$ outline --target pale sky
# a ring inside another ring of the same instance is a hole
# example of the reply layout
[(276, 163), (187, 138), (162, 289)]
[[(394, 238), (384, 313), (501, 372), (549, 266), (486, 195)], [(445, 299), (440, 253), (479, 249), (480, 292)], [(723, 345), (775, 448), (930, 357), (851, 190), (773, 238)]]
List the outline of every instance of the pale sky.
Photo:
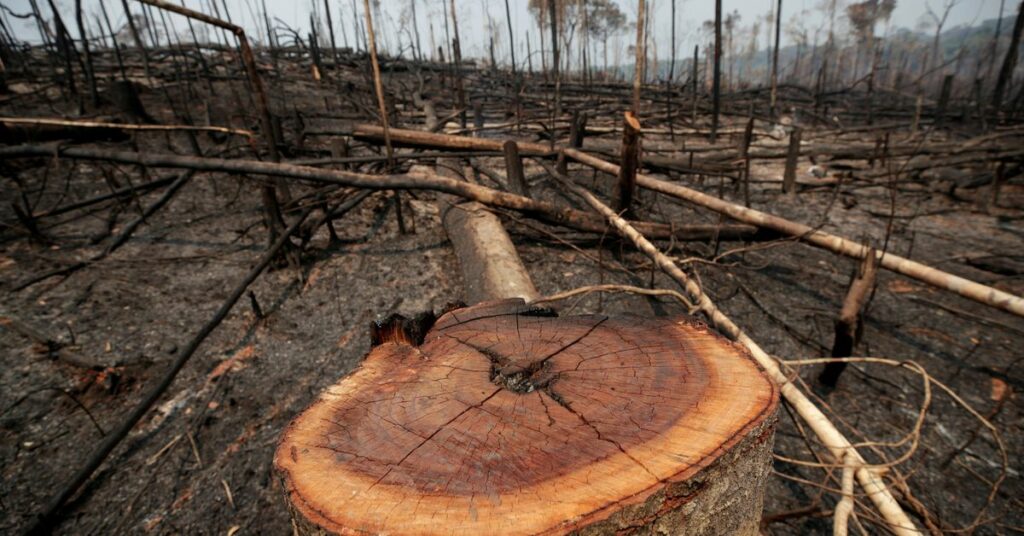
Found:
[[(455, 0), (464, 57), (487, 57), (488, 12), (497, 28), (496, 53), (500, 61), (508, 60), (508, 42), (504, 0)], [(713, 0), (676, 0), (677, 49), (680, 59), (691, 55), (702, 22), (714, 18)], [(524, 64), (527, 34), (534, 52), (534, 69), (539, 68), (540, 61), (536, 54), (539, 43), (539, 28), (527, 11), (527, 0), (509, 0), (518, 63)], [(425, 52), (431, 45), (431, 26), (435, 47), (444, 43), (444, 10), (450, 0), (415, 0), (419, 24), (420, 41)], [(208, 6), (211, 1), (226, 2), (235, 23), (241, 22), (248, 32), (263, 40), (265, 33), (256, 8), (264, 0), (183, 0), (186, 6), (212, 13)], [(381, 0), (384, 21), (374, 21), (378, 36), (378, 45), (393, 52), (398, 46), (396, 39), (402, 20), (407, 16), (411, 0)], [(269, 13), (276, 18), (306, 34), (313, 2), (321, 12), (324, 0), (265, 0)], [(783, 0), (783, 19), (787, 24), (800, 23), (806, 28), (811, 40), (815, 30), (826, 31), (823, 13), (817, 7), (831, 0)], [(975, 23), (998, 16), (1001, 0), (952, 0), (957, 3), (950, 12), (945, 28)], [(647, 0), (647, 5), (654, 15), (651, 35), (658, 59), (668, 59), (670, 50), (671, 0)], [(898, 0), (892, 19), (893, 25), (915, 29), (920, 27), (929, 4), (940, 14), (947, 0)], [(356, 5), (361, 18), (363, 0), (329, 0), (339, 47), (344, 42), (343, 31), (350, 45), (354, 43), (352, 5)], [(723, 0), (723, 13), (739, 11), (740, 25), (748, 27), (771, 10), (775, 0)], [(17, 19), (5, 12), (2, 16), (20, 38), (38, 41), (38, 32), (33, 22)], [(608, 42), (609, 59), (613, 64), (619, 56), (625, 61), (625, 48), (635, 41), (635, 36), (625, 34)], [(78, 33), (74, 21), (74, 0), (54, 0), (74, 36)], [(106, 0), (106, 6), (115, 28), (124, 24), (125, 19), (120, 0)], [(95, 27), (100, 13), (98, 0), (83, 0), (90, 26)], [(30, 13), (29, 0), (3, 0), (2, 4), (17, 14)], [(615, 0), (631, 22), (636, 19), (637, 1)], [(1016, 0), (1006, 0), (1004, 16), (1012, 15), (1018, 6)], [(180, 16), (170, 16), (179, 33), (188, 31)], [(37, 0), (46, 17), (50, 16), (47, 0)], [(762, 21), (759, 43), (763, 50), (765, 41), (765, 25)], [(406, 47), (412, 38), (403, 32), (401, 40)], [(791, 42), (783, 26), (783, 43)], [(840, 6), (848, 5), (850, 0), (837, 0)], [(130, 0), (133, 11), (138, 3)]]

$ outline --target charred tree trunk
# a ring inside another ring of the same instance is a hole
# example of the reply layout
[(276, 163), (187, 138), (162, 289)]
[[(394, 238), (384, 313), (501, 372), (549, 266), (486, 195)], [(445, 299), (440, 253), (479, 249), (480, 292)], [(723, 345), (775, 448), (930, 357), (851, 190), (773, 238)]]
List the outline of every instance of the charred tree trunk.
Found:
[(773, 120), (777, 117), (777, 107), (778, 66), (781, 26), (782, 0), (776, 0), (777, 4), (777, 10), (775, 20), (775, 30), (773, 54), (772, 53), (770, 100), (770, 113)]
[(640, 139), (641, 125), (632, 112), (626, 112), (623, 124), (623, 134), (621, 150), (621, 163), (614, 200), (614, 209), (620, 214), (625, 214), (628, 218), (632, 212), (632, 203), (636, 188), (636, 178), (640, 155)]
[(83, 48), (83, 52), (85, 56), (85, 68), (86, 82), (89, 88), (92, 107), (98, 106), (99, 102), (94, 65), (85, 24), (84, 23), (81, 0), (75, 0), (75, 11), (76, 23)]
[(641, 91), (643, 80), (644, 66), (646, 58), (644, 32), (645, 0), (638, 0), (638, 12), (636, 26), (636, 39), (633, 90), (633, 94), (632, 115), (640, 117), (640, 105)]
[(419, 29), (418, 28), (418, 19), (415, 6), (416, 4), (416, 0), (410, 0), (411, 17), (414, 34), (415, 42), (413, 47), (417, 58), (420, 61), (424, 61), (424, 57), (422, 51)]
[(713, 145), (716, 141), (719, 122), (721, 78), (720, 74), (721, 50), (722, 41), (721, 36), (722, 17), (721, 16), (721, 0), (716, 0), (715, 3), (714, 55), (712, 99), (712, 122), (710, 136), (710, 141)]
[(698, 67), (699, 45), (694, 46), (693, 60), (691, 68), (692, 114), (691, 121), (695, 123), (697, 116), (698, 83)]
[[(850, 357), (860, 339), (863, 328), (861, 320), (862, 311), (874, 287), (878, 264), (875, 250), (871, 249), (861, 262), (857, 272), (853, 278), (839, 315), (835, 322), (835, 336), (833, 348), (831, 353), (832, 357)], [(835, 362), (826, 364), (818, 379), (825, 387), (834, 388), (840, 376), (847, 366), (846, 362)]]
[(328, 28), (332, 52), (332, 58), (334, 61), (334, 69), (340, 69), (340, 64), (336, 42), (334, 31), (333, 21), (329, 5), (329, 0), (324, 0), (324, 4), (325, 16)]
[(452, 45), (453, 62), (455, 66), (454, 73), (456, 80), (457, 93), (460, 110), (460, 126), (465, 129), (467, 123), (466, 102), (462, 71), (462, 61), (461, 48), (455, 4), (455, 0), (450, 0), (450, 8), (454, 38)]
[(792, 133), (791, 131), (788, 151), (785, 165), (783, 181), (783, 192), (788, 194), (796, 192), (796, 176), (797, 166), (800, 150), (802, 131), (799, 127), (794, 127)]
[(135, 24), (134, 18), (128, 6), (128, 0), (121, 0), (121, 3), (126, 16), (127, 23), (134, 42), (137, 48), (139, 49), (142, 56), (145, 74), (147, 79), (151, 79), (152, 77), (151, 70), (149, 62), (148, 53)]
[(530, 196), (528, 187), (525, 178), (521, 156), (520, 156), (517, 143), (512, 140), (508, 140), (503, 145), (503, 149), (506, 166), (506, 174), (511, 191), (516, 194), (526, 197)]
[(554, 115), (556, 120), (561, 114), (561, 78), (559, 74), (560, 70), (560, 59), (558, 37), (558, 25), (557, 12), (555, 0), (548, 0), (551, 39), (552, 57), (552, 73), (555, 85), (554, 106)]
[(1022, 31), (1024, 28), (1024, 0), (1019, 5), (1017, 15), (1012, 34), (1011, 41), (1001, 68), (999, 74), (993, 97), (993, 107), (998, 112), (1002, 103), (1003, 97), (1008, 85), (1012, 79), (1012, 74), (1017, 62), (1017, 54), (1021, 39)]

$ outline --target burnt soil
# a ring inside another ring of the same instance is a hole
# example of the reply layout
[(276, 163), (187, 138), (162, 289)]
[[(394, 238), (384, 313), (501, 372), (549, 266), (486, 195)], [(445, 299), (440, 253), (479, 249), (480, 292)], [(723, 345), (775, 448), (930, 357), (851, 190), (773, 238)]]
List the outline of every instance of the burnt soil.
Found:
[[(199, 173), (115, 253), (66, 277), (54, 277), (17, 292), (11, 287), (26, 278), (97, 253), (164, 190), (39, 220), (45, 240), (28, 238), (10, 206), (24, 191), (37, 213), (109, 191), (110, 179), (121, 185), (177, 175), (178, 171), (41, 158), (0, 161), (3, 233), (0, 245), (0, 312), (34, 326), (95, 368), (71, 364), (13, 330), (0, 331), (0, 533), (19, 533), (96, 445), (129, 411), (228, 295), (266, 246), (257, 178)], [(302, 266), (276, 266), (250, 287), (263, 319), (245, 296), (201, 347), (158, 403), (68, 506), (58, 532), (77, 534), (288, 534), (292, 530), (281, 487), (271, 468), (275, 445), (285, 425), (323, 390), (353, 370), (370, 348), (370, 322), (393, 314), (437, 310), (463, 296), (459, 267), (438, 216), (445, 200), (422, 190), (400, 195), (408, 233), (399, 231), (392, 192), (376, 192), (336, 223), (338, 242), (320, 227), (303, 254)], [(1017, 178), (1003, 185), (999, 205), (987, 212), (978, 208), (986, 188), (949, 192), (948, 185), (911, 183), (894, 194), (885, 184), (810, 185), (791, 197), (779, 193), (783, 160), (753, 161), (751, 206), (880, 247), (964, 277), (1023, 295), (1021, 246), (1024, 242), (1024, 188)], [(856, 354), (916, 361), (997, 426), (1010, 453), (1006, 478), (980, 521), (979, 535), (1024, 532), (1024, 482), (1021, 478), (1024, 320), (882, 270)], [(770, 353), (793, 360), (829, 355), (834, 321), (856, 262), (792, 240), (756, 243), (659, 242), (696, 275), (715, 302)], [(999, 454), (986, 428), (936, 388), (916, 453), (899, 467), (915, 500), (945, 530), (970, 525), (1000, 473)], [(608, 236), (583, 235), (499, 211), (542, 295), (600, 282), (677, 288), (641, 254)], [(883, 365), (851, 365), (832, 394), (818, 393), (851, 440), (897, 441), (912, 427), (922, 398), (922, 382), (913, 374)], [(765, 516), (784, 514), (764, 528), (769, 534), (829, 533), (839, 474), (777, 460), (766, 497)], [(334, 89), (309, 81), (272, 81), (273, 106), (283, 112), (286, 139), (298, 128), (293, 111), (303, 111), (308, 128), (329, 129), (360, 113)], [(561, 314), (600, 312), (657, 316), (686, 314), (672, 300), (614, 294), (559, 303)], [(71, 111), (56, 102), (53, 86), (28, 84), (0, 101), (0, 114), (49, 116)], [(812, 461), (826, 452), (785, 407), (780, 412), (775, 451), (782, 456)], [(647, 220), (683, 223), (717, 223), (718, 215), (641, 191), (638, 213)], [(115, 147), (188, 153), (184, 135), (141, 133)], [(736, 183), (674, 174), (663, 177), (742, 203)], [(527, 171), (537, 196), (582, 207), (579, 201), (567, 198), (528, 160)], [(244, 138), (221, 142), (199, 136), (204, 153), (252, 157)], [(158, 121), (176, 123), (162, 90), (143, 91), (143, 102)], [(292, 156), (327, 155), (332, 136), (310, 136)], [(859, 496), (858, 518), (868, 532), (883, 533), (866, 498)], [(573, 166), (571, 172), (607, 195), (610, 181)], [(236, 126), (255, 126), (229, 114), (234, 105), (204, 96)], [(586, 143), (614, 147), (617, 135), (588, 136)], [(807, 366), (799, 373), (812, 387), (820, 366)], [(482, 165), (504, 170), (500, 158), (477, 158)], [(907, 451), (907, 445), (880, 448), (891, 458)], [(377, 149), (355, 143), (352, 154), (379, 154)], [(371, 107), (367, 85), (361, 81), (359, 102)], [(205, 113), (198, 99), (188, 104), (195, 118)], [(673, 143), (663, 137), (646, 141), (654, 149)], [(340, 188), (329, 195), (337, 201), (352, 193)], [(306, 194), (312, 187), (293, 185), (293, 195)], [(688, 144), (702, 144), (703, 137), (690, 134)], [(727, 125), (742, 125), (742, 118), (727, 118)], [(810, 178), (802, 160), (799, 178)]]

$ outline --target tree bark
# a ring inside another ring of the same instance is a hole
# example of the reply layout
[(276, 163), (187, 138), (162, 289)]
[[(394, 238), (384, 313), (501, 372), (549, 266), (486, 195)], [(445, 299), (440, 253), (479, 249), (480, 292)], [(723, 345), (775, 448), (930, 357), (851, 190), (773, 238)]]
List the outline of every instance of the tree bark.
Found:
[[(508, 234), (497, 216), (480, 203), (443, 195), (440, 199), (442, 222), (456, 255), (463, 278), (464, 298), (468, 304), (506, 298), (536, 299), (538, 294)], [(458, 162), (453, 159), (439, 159), (435, 170), (440, 176), (460, 180), (461, 176), (454, 170), (458, 168)]]
[(783, 181), (783, 192), (788, 194), (796, 192), (796, 175), (798, 159), (800, 151), (802, 131), (799, 127), (795, 127), (790, 135), (788, 151), (785, 165)]
[(640, 156), (640, 137), (641, 127), (639, 122), (633, 113), (626, 111), (624, 118), (624, 125), (621, 149), (621, 164), (618, 174), (618, 178), (614, 201), (615, 210), (621, 214), (630, 214), (633, 199), (636, 187), (636, 179)]
[[(871, 250), (861, 262), (857, 272), (852, 280), (838, 316), (835, 322), (835, 334), (831, 357), (850, 357), (861, 336), (862, 330), (861, 313), (874, 288), (878, 264), (875, 250)], [(819, 376), (819, 382), (828, 387), (834, 388), (847, 365), (847, 362), (834, 362), (826, 364)]]
[(506, 167), (506, 175), (511, 191), (519, 196), (530, 197), (528, 185), (526, 181), (521, 157), (519, 153), (517, 142), (509, 140), (503, 143), (504, 156)]
[(561, 97), (560, 93), (561, 87), (561, 79), (559, 74), (560, 68), (560, 61), (558, 37), (558, 27), (557, 10), (555, 4), (556, 0), (547, 0), (549, 10), (552, 56), (552, 72), (555, 85), (554, 106), (554, 115), (556, 119), (561, 115)]

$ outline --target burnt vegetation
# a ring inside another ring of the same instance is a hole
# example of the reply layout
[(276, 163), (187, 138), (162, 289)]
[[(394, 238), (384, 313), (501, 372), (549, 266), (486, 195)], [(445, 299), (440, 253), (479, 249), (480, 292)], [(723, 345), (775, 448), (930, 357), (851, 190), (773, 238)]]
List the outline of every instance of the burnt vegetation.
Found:
[[(486, 4), (481, 57), (467, 57), (463, 0), (396, 2), (397, 21), (376, 1), (311, 2), (306, 29), (290, 28), (260, 4), (245, 16), (261, 24), (249, 29), (219, 1), (122, 0), (120, 19), (108, 2), (32, 2), (27, 12), (0, 7), (0, 533), (291, 533), (292, 525), (272, 463), (276, 442), (291, 418), (358, 365), (370, 348), (394, 342), (419, 346), (442, 315), (479, 300), (451, 219), (485, 213), (506, 230), (526, 270), (523, 296), (533, 303), (519, 313), (531, 323), (568, 313), (669, 317), (696, 314), (755, 359), (783, 393), (761, 528), (767, 534), (930, 532), (1016, 533), (1024, 530), (1023, 442), (1024, 244), (1024, 83), (1019, 65), (1024, 3), (979, 26), (948, 28), (957, 0), (927, 2), (920, 32), (891, 25), (895, 0), (827, 1), (813, 17), (779, 0), (763, 15), (726, 11), (718, 0), (714, 20), (694, 21), (697, 46), (681, 51), (688, 4), (671, 0), (535, 0)], [(552, 390), (544, 359), (521, 368), (489, 355), (492, 384), (522, 395)], [(672, 15), (670, 39), (654, 38), (651, 18)], [(528, 28), (513, 27), (512, 6), (529, 13)]]

